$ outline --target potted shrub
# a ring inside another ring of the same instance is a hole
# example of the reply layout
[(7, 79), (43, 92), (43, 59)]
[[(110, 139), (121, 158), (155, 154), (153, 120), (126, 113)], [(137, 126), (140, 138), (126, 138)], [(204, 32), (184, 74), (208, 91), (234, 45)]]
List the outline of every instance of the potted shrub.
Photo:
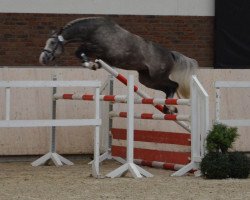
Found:
[(227, 154), (223, 154), (219, 152), (211, 152), (207, 154), (206, 154), (204, 158), (202, 160), (200, 167), (200, 169), (203, 175), (204, 176), (209, 179), (223, 179), (228, 178), (230, 173), (229, 158)]
[(237, 132), (237, 128), (233, 127), (229, 127), (223, 124), (214, 124), (212, 130), (209, 131), (206, 141), (206, 148), (208, 152), (216, 152), (227, 153), (229, 148), (232, 148), (232, 146), (238, 136)]
[(229, 165), (230, 171), (229, 177), (234, 178), (248, 178), (250, 170), (250, 163), (248, 157), (244, 154), (240, 152), (230, 152), (229, 155), (229, 161), (230, 167)]
[(207, 178), (212, 179), (221, 179), (230, 177), (233, 178), (247, 178), (249, 174), (250, 168), (250, 164), (248, 159), (246, 155), (242, 153), (236, 152), (229, 152), (229, 150), (232, 146), (238, 136), (239, 136), (237, 132), (237, 128), (233, 127), (229, 127), (223, 124), (214, 124), (212, 130), (210, 130), (206, 140), (206, 145), (207, 153), (202, 160), (201, 165), (201, 171), (203, 175)]

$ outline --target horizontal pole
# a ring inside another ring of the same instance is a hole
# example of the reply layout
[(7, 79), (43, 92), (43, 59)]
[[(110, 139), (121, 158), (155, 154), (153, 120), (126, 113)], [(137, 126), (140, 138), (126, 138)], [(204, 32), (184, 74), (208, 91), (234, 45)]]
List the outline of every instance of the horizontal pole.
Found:
[(170, 105), (186, 105), (190, 106), (190, 99), (174, 99), (170, 98), (168, 99), (152, 98), (144, 98), (140, 100), (139, 103), (141, 102), (141, 104), (151, 104), (155, 105), (159, 104)]
[[(155, 105), (156, 104), (175, 105), (190, 105), (190, 100), (188, 99), (170, 99), (152, 98), (143, 98), (141, 99), (134, 99), (134, 103), (139, 104), (151, 104)], [(54, 97), (56, 99), (60, 99), (79, 100), (92, 101), (95, 99), (93, 94), (83, 94), (85, 95), (77, 94), (55, 94)], [(127, 103), (127, 96), (125, 95), (100, 95), (100, 100), (103, 101), (108, 101), (120, 103)]]
[(217, 122), (228, 125), (229, 126), (250, 126), (250, 119), (233, 120), (221, 120), (221, 119), (218, 121)]
[[(54, 98), (58, 100), (60, 99), (71, 100), (78, 100), (89, 101), (93, 101), (95, 100), (95, 96), (92, 94), (83, 94), (85, 95), (79, 94), (56, 94), (55, 93)], [(125, 95), (100, 95), (100, 98), (98, 98), (102, 101), (108, 101), (113, 102), (126, 103), (127, 101), (127, 96)]]
[[(134, 159), (134, 163), (139, 165), (146, 166), (154, 168), (158, 168), (163, 169), (177, 171), (181, 169), (181, 168), (185, 166), (186, 165), (179, 164), (169, 163), (154, 161), (149, 161), (138, 159)], [(191, 170), (190, 173), (193, 173), (197, 170)]]
[[(140, 114), (135, 114), (134, 117), (136, 119), (145, 119), (160, 120), (164, 120), (181, 121), (190, 121), (190, 116), (188, 115), (182, 115), (166, 114), (160, 114), (146, 113), (142, 113)], [(110, 117), (116, 117), (127, 118), (127, 113), (125, 112), (121, 112), (117, 113), (115, 112), (111, 112), (109, 113)]]
[(101, 87), (101, 82), (97, 81), (0, 81), (0, 87), (20, 88), (29, 88), (46, 87)]
[(1, 120), (0, 123), (0, 127), (6, 127), (10, 128), (15, 127), (43, 127), (62, 126), (100, 126), (101, 124), (101, 119), (58, 119), (54, 120)]
[(216, 81), (215, 83), (215, 87), (218, 88), (250, 88), (250, 81)]

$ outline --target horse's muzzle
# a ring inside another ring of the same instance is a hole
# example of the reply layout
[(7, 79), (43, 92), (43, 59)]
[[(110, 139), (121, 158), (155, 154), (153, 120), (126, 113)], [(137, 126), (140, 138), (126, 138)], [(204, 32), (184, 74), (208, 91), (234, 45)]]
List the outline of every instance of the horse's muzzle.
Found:
[(42, 65), (47, 65), (52, 59), (50, 55), (46, 52), (42, 52), (40, 55), (39, 59), (39, 63)]

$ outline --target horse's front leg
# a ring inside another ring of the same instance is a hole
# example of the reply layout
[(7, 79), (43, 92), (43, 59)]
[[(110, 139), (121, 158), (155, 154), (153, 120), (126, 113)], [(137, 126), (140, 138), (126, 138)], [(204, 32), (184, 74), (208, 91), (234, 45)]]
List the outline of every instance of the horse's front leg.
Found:
[(96, 70), (100, 68), (100, 65), (99, 64), (95, 62), (90, 61), (88, 62), (82, 62), (82, 66), (85, 68), (87, 68), (91, 70)]
[[(178, 113), (178, 111), (177, 107), (171, 105), (171, 106), (164, 105), (163, 110), (164, 114), (171, 114)], [(166, 99), (169, 99), (170, 97), (170, 99), (174, 97), (174, 93), (169, 94), (171, 95), (167, 94), (166, 97)]]
[(100, 68), (100, 65), (98, 63), (90, 61), (89, 60), (85, 53), (82, 53), (81, 55), (82, 61), (82, 65), (85, 69), (86, 68), (93, 70), (96, 70)]
[[(99, 68), (100, 68), (99, 64), (94, 62), (91, 62), (87, 55), (88, 53), (90, 53), (88, 49), (83, 45), (79, 46), (77, 50), (75, 52), (75, 56), (81, 60), (82, 62), (82, 66), (85, 68), (87, 68), (91, 70), (95, 70)], [(87, 51), (87, 54), (86, 53)]]

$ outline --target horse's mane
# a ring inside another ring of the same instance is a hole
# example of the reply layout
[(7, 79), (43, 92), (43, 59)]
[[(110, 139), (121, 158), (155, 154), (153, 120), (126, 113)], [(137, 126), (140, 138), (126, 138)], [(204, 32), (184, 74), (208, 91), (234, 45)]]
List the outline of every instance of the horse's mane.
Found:
[(86, 18), (82, 18), (76, 19), (72, 21), (71, 21), (68, 23), (63, 27), (61, 29), (59, 32), (59, 33), (63, 33), (61, 32), (73, 26), (74, 25), (81, 23), (83, 20), (89, 19), (93, 19), (102, 18), (100, 17), (84, 17)]

